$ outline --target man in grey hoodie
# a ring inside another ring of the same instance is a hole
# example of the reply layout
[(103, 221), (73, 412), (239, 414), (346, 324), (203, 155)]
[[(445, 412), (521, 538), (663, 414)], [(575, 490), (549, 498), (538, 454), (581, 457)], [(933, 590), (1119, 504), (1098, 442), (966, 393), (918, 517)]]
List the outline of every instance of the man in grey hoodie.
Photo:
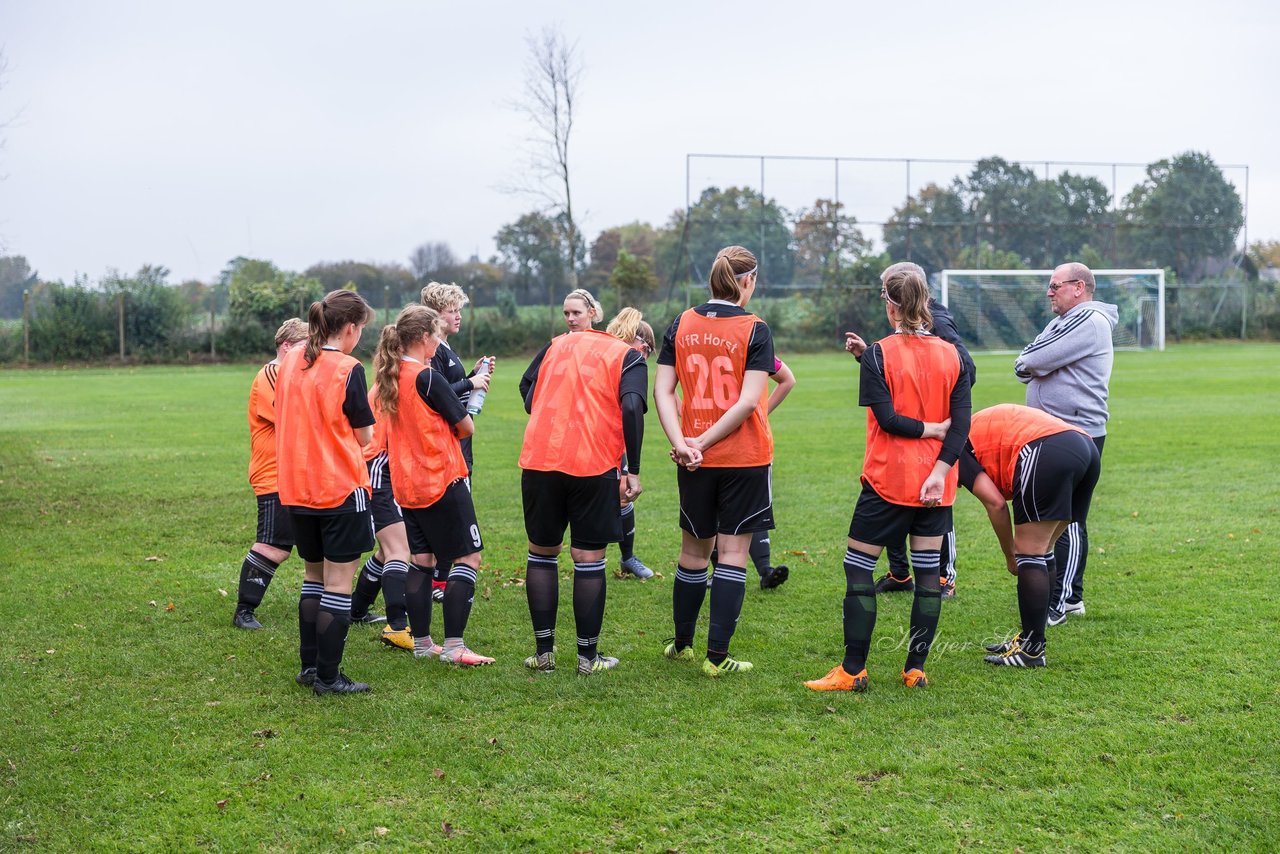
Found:
[[(1118, 321), (1117, 306), (1094, 300), (1096, 284), (1092, 271), (1083, 264), (1073, 262), (1061, 265), (1053, 272), (1047, 293), (1055, 317), (1015, 360), (1015, 374), (1027, 386), (1026, 404), (1058, 417), (1090, 434), (1101, 455), (1106, 433), (1108, 388), (1113, 362), (1112, 332)], [(1064, 623), (1068, 613), (1084, 615), (1083, 578), (1088, 552), (1087, 530), (1085, 523), (1073, 523), (1056, 543), (1053, 556), (1057, 567), (1050, 599), (1049, 625)]]

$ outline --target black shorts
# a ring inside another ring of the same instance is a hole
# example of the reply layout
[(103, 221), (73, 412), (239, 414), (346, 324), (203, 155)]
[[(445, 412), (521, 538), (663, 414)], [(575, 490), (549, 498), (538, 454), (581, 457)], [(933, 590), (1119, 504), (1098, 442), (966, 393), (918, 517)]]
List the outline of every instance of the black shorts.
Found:
[(257, 519), (256, 542), (286, 551), (294, 547), (295, 541), (290, 514), (280, 503), (278, 493), (269, 493), (257, 496)]
[(1037, 521), (1086, 521), (1093, 492), (1100, 475), (1100, 453), (1094, 441), (1084, 434), (1072, 430), (1028, 442), (1019, 453), (1013, 481), (1013, 520), (1016, 525)]
[(375, 534), (387, 527), (404, 521), (403, 514), (393, 495), (389, 466), (385, 451), (367, 462), (372, 492), (370, 503)]
[(483, 543), (476, 517), (469, 485), (466, 479), (459, 479), (451, 484), (440, 499), (426, 508), (402, 508), (411, 554), (430, 554), (435, 556), (438, 564), (448, 566), (457, 558), (483, 550)]
[(614, 469), (596, 476), (575, 476), (553, 471), (522, 470), (522, 492), (526, 532), (530, 544), (548, 548), (561, 546), (566, 528), (570, 529), (572, 548), (591, 551), (603, 549), (610, 543), (620, 541), (622, 533), (618, 470)]
[(311, 512), (290, 512), (295, 537), (297, 554), (306, 562), (316, 562), (326, 560), (336, 563), (346, 563), (358, 560), (363, 553), (373, 549), (375, 542), (370, 510), (326, 514)]
[(872, 486), (864, 480), (847, 535), (852, 539), (873, 545), (888, 547), (901, 545), (909, 534), (919, 537), (943, 537), (952, 527), (952, 510), (951, 506), (939, 507), (924, 507), (894, 504), (879, 496)]
[(773, 529), (771, 482), (771, 465), (745, 467), (701, 467), (691, 472), (682, 466), (677, 469), (680, 506), (680, 528), (698, 539), (709, 539), (718, 534), (738, 535)]

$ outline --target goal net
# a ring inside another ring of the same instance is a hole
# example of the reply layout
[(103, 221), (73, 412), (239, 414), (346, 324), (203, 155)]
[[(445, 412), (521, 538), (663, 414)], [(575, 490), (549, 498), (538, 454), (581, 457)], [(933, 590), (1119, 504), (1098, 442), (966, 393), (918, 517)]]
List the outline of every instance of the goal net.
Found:
[[(953, 314), (961, 338), (971, 350), (1019, 351), (1037, 335), (1053, 317), (1047, 297), (1047, 286), (1053, 270), (952, 270), (943, 270), (936, 278), (939, 299)], [(1093, 270), (1097, 286), (1095, 300), (1117, 305), (1120, 319), (1112, 333), (1115, 348), (1131, 349), (1164, 348), (1165, 283), (1163, 270), (1152, 269)]]

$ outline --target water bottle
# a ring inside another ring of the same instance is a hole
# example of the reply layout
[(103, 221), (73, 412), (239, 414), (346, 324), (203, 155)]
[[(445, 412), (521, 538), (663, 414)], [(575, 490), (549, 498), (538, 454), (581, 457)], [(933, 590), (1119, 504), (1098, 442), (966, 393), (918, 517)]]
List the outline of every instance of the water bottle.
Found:
[[(473, 417), (481, 413), (488, 390), (483, 389), (474, 389), (470, 394), (466, 408), (468, 413)], [(477, 371), (477, 375), (488, 375), (492, 369), (493, 359), (490, 357), (485, 357), (482, 361)]]

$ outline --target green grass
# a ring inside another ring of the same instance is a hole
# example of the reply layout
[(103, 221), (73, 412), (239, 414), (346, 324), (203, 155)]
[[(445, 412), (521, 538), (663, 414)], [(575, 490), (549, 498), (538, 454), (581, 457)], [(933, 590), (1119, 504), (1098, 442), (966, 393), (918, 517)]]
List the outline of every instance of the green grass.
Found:
[[(317, 699), (295, 686), (298, 561), (284, 565), (259, 612), (267, 631), (244, 633), (229, 627), (239, 563), (254, 534), (254, 501), (246, 483), (248, 366), (0, 373), (0, 849), (35, 850), (392, 850), (947, 850), (1270, 850), (1280, 836), (1276, 656), (1280, 601), (1275, 592), (1280, 514), (1275, 433), (1280, 407), (1280, 347), (1223, 343), (1117, 355), (1103, 477), (1093, 507), (1085, 616), (1050, 631), (1049, 668), (1039, 672), (986, 668), (978, 644), (1015, 626), (1014, 590), (979, 504), (965, 493), (958, 499), (959, 597), (945, 605), (928, 691), (907, 692), (897, 682), (910, 597), (883, 597), (866, 696), (811, 694), (799, 682), (822, 674), (840, 658), (841, 559), (865, 434), (852, 360), (842, 354), (788, 358), (801, 383), (777, 416), (775, 561), (792, 565), (791, 582), (771, 594), (750, 587), (733, 651), (757, 664), (753, 674), (714, 682), (658, 654), (670, 628), (670, 567), (678, 548), (674, 479), (656, 417), (650, 412), (637, 552), (666, 576), (645, 583), (611, 580), (602, 649), (623, 659), (618, 671), (587, 681), (566, 670), (534, 679), (519, 666), (533, 646), (521, 577), (525, 552), (515, 459), (525, 418), (516, 401), (517, 360), (505, 360), (478, 426), (475, 495), (488, 550), (467, 639), (499, 662), (478, 672), (457, 672), (380, 646), (369, 629), (352, 629), (344, 669), (375, 686), (372, 696)], [(1022, 400), (1008, 356), (980, 356), (976, 405)], [(573, 647), (569, 584), (561, 586), (560, 647)]]

